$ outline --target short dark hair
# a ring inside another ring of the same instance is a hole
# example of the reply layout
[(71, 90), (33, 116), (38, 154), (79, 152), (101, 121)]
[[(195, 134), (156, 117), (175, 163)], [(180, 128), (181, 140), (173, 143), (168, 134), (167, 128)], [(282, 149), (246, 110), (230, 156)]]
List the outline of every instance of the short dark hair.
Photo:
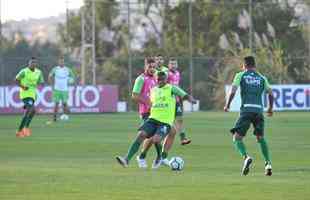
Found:
[(178, 60), (174, 57), (171, 57), (169, 60), (169, 62), (174, 62)]
[(248, 56), (244, 58), (244, 62), (247, 67), (255, 67), (255, 58), (252, 56)]
[(149, 64), (151, 63), (155, 63), (155, 60), (153, 58), (149, 57), (146, 58), (146, 63)]

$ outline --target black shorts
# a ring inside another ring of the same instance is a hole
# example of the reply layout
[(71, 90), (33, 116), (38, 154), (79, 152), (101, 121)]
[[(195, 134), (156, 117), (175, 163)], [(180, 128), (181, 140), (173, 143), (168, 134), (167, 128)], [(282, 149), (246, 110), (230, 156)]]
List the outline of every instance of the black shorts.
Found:
[(26, 108), (34, 106), (35, 100), (34, 99), (30, 97), (27, 97), (23, 99), (22, 100), (24, 104), (23, 108), (26, 109)]
[(239, 135), (245, 136), (251, 124), (253, 124), (254, 130), (253, 134), (256, 135), (264, 135), (264, 117), (262, 113), (243, 112), (241, 112), (239, 117), (234, 127), (230, 130), (233, 135), (236, 131)]
[(183, 109), (182, 102), (178, 102), (176, 103), (176, 107), (175, 116), (178, 117), (183, 116)]
[(161, 136), (161, 138), (163, 138), (167, 135), (169, 134), (171, 127), (169, 124), (163, 123), (151, 118), (149, 118), (142, 124), (138, 130), (142, 130), (146, 132), (148, 138), (149, 138), (157, 134)]

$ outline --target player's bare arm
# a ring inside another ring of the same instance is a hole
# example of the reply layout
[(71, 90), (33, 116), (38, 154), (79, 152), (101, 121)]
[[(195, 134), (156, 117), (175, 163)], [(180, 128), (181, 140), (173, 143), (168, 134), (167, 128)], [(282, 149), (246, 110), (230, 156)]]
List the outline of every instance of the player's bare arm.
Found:
[(21, 84), (21, 81), (19, 79), (15, 79), (15, 81), (19, 87), (20, 87), (24, 90), (28, 90), (28, 87)]
[(269, 106), (267, 110), (267, 114), (268, 116), (272, 116), (273, 114), (273, 105), (274, 99), (272, 91), (272, 89), (269, 89), (266, 91), (268, 95)]
[(238, 88), (237, 86), (233, 85), (230, 92), (227, 103), (226, 104), (224, 107), (224, 111), (227, 112), (229, 111), (231, 103), (235, 95)]

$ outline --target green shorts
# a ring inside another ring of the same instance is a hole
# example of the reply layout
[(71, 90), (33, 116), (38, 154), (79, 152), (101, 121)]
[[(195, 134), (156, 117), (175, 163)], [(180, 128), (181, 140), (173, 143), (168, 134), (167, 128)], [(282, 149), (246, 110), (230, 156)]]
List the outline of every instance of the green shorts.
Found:
[(35, 100), (31, 97), (25, 97), (27, 98), (23, 98), (22, 100), (24, 104), (23, 108), (26, 109), (27, 107), (31, 107), (34, 106)]
[(177, 102), (176, 104), (176, 108), (175, 115), (177, 117), (182, 117), (183, 115), (183, 107), (181, 102)]
[(146, 120), (138, 130), (140, 131), (142, 130), (146, 132), (147, 133), (147, 137), (149, 138), (157, 134), (161, 136), (161, 138), (164, 138), (170, 132), (171, 126), (169, 124), (163, 123), (151, 118), (150, 118)]
[(264, 135), (264, 117), (262, 113), (243, 112), (241, 112), (239, 117), (234, 127), (229, 131), (233, 134), (236, 133), (236, 132), (242, 136), (245, 136), (251, 124), (253, 124), (254, 130), (253, 134), (256, 135)]
[(67, 103), (68, 99), (68, 91), (65, 91), (53, 90), (53, 96), (52, 98), (55, 103), (59, 103), (61, 101), (63, 103)]

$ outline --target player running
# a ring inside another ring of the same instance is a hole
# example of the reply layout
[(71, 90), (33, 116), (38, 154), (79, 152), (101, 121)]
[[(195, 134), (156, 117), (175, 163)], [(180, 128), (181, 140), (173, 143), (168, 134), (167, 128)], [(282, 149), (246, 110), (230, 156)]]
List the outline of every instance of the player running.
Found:
[[(186, 138), (186, 135), (185, 130), (183, 126), (183, 110), (182, 101), (181, 99), (177, 97), (176, 102), (176, 115), (175, 126), (177, 133), (180, 133), (181, 145), (185, 145), (191, 143), (191, 140)], [(169, 83), (173, 85), (179, 86), (180, 80), (181, 78), (180, 73), (178, 70), (178, 63), (176, 59), (175, 58), (171, 58), (169, 61), (168, 68), (169, 66), (168, 79), (168, 83)]]
[(136, 138), (130, 147), (125, 157), (117, 156), (116, 159), (123, 167), (128, 167), (129, 162), (137, 151), (138, 151), (141, 144), (146, 138), (151, 138), (154, 144), (159, 144), (164, 137), (168, 134), (175, 119), (175, 105), (176, 103), (175, 96), (179, 96), (183, 99), (187, 99), (191, 102), (195, 103), (196, 102), (193, 97), (188, 94), (178, 87), (167, 83), (167, 75), (163, 72), (158, 72), (157, 77), (158, 85), (151, 90), (150, 100), (151, 106), (150, 116), (143, 124), (139, 129), (138, 134)]
[(50, 84), (54, 83), (53, 84), (53, 90), (52, 99), (55, 104), (54, 108), (53, 121), (56, 122), (57, 120), (57, 115), (59, 107), (60, 102), (62, 103), (63, 107), (63, 111), (66, 118), (68, 118), (67, 114), (69, 113), (69, 110), (67, 102), (68, 100), (68, 95), (69, 83), (73, 83), (74, 81), (74, 74), (71, 69), (65, 66), (64, 63), (64, 57), (60, 57), (59, 60), (59, 65), (54, 67), (49, 74), (48, 79)]
[[(154, 59), (150, 58), (146, 58), (145, 61), (144, 73), (143, 73), (136, 78), (132, 93), (132, 96), (133, 100), (137, 102), (139, 106), (139, 112), (140, 116), (143, 121), (147, 120), (150, 114), (150, 92), (152, 88), (156, 85), (155, 70), (155, 68), (156, 64)], [(152, 144), (150, 140), (145, 140), (143, 144), (143, 149), (141, 153), (137, 158), (138, 166), (141, 168), (147, 168), (147, 163), (145, 159), (147, 152), (145, 149), (148, 149)], [(152, 168), (156, 168), (158, 164), (158, 159), (160, 159), (161, 155), (161, 146), (162, 145), (159, 144), (155, 145), (155, 146), (157, 154), (157, 158), (153, 163)]]
[(37, 97), (37, 89), (38, 85), (44, 83), (44, 79), (41, 70), (37, 68), (38, 64), (37, 58), (33, 57), (29, 60), (28, 67), (22, 69), (16, 76), (16, 81), (19, 87), (20, 87), (20, 91), (19, 95), (24, 104), (24, 114), (16, 135), (16, 137), (23, 137), (30, 136), (31, 134), (31, 130), (29, 127), (32, 120), (35, 114), (35, 109), (34, 104)]
[(268, 116), (272, 116), (273, 112), (273, 97), (272, 90), (268, 82), (267, 78), (262, 75), (256, 71), (255, 60), (253, 56), (249, 56), (244, 58), (244, 62), (243, 69), (245, 70), (236, 74), (232, 84), (232, 88), (228, 98), (228, 100), (224, 108), (224, 112), (228, 112), (231, 103), (234, 97), (238, 87), (240, 86), (241, 100), (240, 116), (231, 132), (233, 135), (233, 141), (235, 146), (243, 158), (244, 159), (243, 166), (241, 171), (242, 175), (248, 175), (253, 160), (248, 154), (245, 146), (242, 140), (245, 135), (251, 124), (253, 124), (254, 129), (254, 133), (260, 146), (262, 154), (265, 160), (265, 175), (270, 176), (272, 175), (272, 170), (271, 161), (267, 144), (266, 140), (264, 137), (264, 122), (263, 109), (262, 96), (264, 91), (268, 92), (269, 107), (267, 111)]

